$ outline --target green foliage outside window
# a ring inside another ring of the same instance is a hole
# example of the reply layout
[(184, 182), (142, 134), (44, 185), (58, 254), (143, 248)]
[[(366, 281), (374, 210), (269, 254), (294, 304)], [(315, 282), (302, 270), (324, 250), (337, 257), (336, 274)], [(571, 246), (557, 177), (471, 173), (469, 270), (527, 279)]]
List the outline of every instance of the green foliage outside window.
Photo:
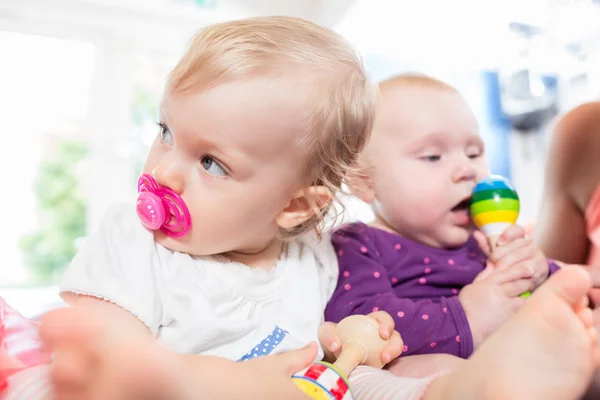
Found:
[(68, 264), (76, 253), (76, 241), (85, 235), (86, 217), (86, 203), (81, 182), (76, 171), (78, 166), (87, 154), (87, 149), (84, 143), (74, 140), (64, 139), (57, 143), (57, 148), (53, 155), (41, 163), (39, 174), (34, 183), (34, 188), (38, 204), (39, 226), (37, 231), (23, 236), (20, 240), (20, 246), (26, 266), (32, 274), (35, 284), (41, 284), (54, 283), (58, 275)]

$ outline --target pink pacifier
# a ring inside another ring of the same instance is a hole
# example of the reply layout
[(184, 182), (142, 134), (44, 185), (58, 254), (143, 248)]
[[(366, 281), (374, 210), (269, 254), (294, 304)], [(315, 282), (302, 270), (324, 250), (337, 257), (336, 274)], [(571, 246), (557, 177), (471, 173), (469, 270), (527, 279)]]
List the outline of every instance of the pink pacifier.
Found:
[(175, 237), (180, 237), (186, 235), (191, 227), (191, 217), (188, 209), (182, 198), (170, 188), (164, 186), (160, 186), (150, 174), (145, 173), (140, 176), (138, 183), (138, 194), (136, 206), (138, 216), (144, 227), (149, 230), (154, 231), (159, 229), (168, 236)]

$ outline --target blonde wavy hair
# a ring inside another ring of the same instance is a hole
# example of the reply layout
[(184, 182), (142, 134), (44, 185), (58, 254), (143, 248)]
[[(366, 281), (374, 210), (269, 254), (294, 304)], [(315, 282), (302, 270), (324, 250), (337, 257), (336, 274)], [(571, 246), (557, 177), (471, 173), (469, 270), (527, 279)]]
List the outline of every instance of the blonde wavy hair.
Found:
[(192, 39), (185, 54), (170, 74), (167, 83), (167, 92), (174, 95), (183, 94), (220, 84), (224, 82), (265, 74), (284, 74), (295, 80), (301, 73), (313, 86), (310, 91), (305, 132), (297, 144), (306, 148), (307, 160), (303, 174), (307, 186), (322, 185), (329, 189), (334, 201), (303, 224), (280, 233), (283, 240), (312, 229), (322, 234), (324, 218), (332, 206), (341, 205), (338, 197), (347, 172), (354, 167), (357, 157), (367, 142), (372, 127), (377, 88), (368, 78), (359, 55), (346, 41), (333, 31), (298, 18), (273, 16), (244, 19), (214, 24), (199, 31)]

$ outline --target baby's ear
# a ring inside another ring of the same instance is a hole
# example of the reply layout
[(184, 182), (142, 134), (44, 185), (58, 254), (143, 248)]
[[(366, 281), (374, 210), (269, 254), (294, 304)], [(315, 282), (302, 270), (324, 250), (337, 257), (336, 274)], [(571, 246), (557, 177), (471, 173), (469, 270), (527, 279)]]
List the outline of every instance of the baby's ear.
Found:
[(330, 190), (324, 186), (311, 186), (297, 191), (293, 194), (286, 207), (276, 219), (276, 223), (283, 229), (291, 229), (302, 224), (308, 220), (314, 215), (319, 213), (331, 203), (332, 197)]
[(351, 193), (366, 203), (371, 204), (375, 199), (375, 193), (373, 181), (369, 170), (364, 167), (360, 167), (362, 168), (354, 169), (348, 173), (348, 185)]

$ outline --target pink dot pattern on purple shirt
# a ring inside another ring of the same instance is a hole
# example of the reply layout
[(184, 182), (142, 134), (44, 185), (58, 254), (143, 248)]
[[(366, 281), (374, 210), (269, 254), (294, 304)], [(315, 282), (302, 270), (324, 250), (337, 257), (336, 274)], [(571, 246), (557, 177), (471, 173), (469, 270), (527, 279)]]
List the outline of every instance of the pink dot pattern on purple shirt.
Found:
[[(359, 250), (362, 254), (367, 254), (370, 250), (365, 246), (361, 246)], [(405, 311), (397, 311), (396, 316), (399, 318), (405, 318)], [(381, 271), (373, 271), (373, 277), (377, 279), (381, 277)], [(424, 277), (420, 277), (418, 281), (421, 285), (427, 284), (427, 279)], [(397, 251), (402, 250), (402, 245), (399, 243), (395, 243), (393, 248)], [(429, 266), (423, 269), (425, 275), (431, 274), (432, 270)], [(431, 259), (428, 257), (424, 257), (422, 262), (426, 265), (431, 263)], [(347, 283), (343, 286), (346, 291), (350, 291), (352, 289), (351, 284)], [(430, 318), (428, 314), (423, 314), (420, 318), (424, 321), (428, 321)], [(455, 265), (455, 260), (452, 258), (448, 258), (447, 263), (450, 265)], [(396, 277), (392, 277), (391, 282), (396, 285), (400, 280)], [(342, 275), (346, 278), (350, 277), (350, 271), (344, 271)], [(429, 345), (432, 349), (437, 346), (437, 342), (430, 342)], [(371, 312), (375, 312), (379, 311), (379, 307), (374, 305)], [(337, 255), (341, 257), (344, 253), (344, 250), (339, 250)], [(459, 343), (461, 342), (461, 338), (457, 335), (454, 340)], [(409, 347), (405, 344), (403, 347), (403, 352), (407, 352)], [(478, 256), (475, 253), (471, 252), (467, 255), (470, 257)], [(458, 290), (454, 288), (451, 290), (453, 294), (457, 294)], [(444, 307), (442, 312), (447, 313), (448, 309)], [(375, 250), (375, 255), (380, 256), (379, 252)], [(362, 227), (359, 232), (364, 233), (365, 231)], [(348, 304), (352, 305), (353, 301)]]

